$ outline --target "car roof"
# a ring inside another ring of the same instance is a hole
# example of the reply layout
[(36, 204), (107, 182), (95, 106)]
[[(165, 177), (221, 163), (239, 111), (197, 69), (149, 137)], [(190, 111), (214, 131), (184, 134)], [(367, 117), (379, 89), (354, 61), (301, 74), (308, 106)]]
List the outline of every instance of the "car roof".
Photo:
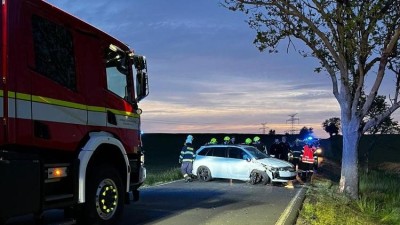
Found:
[(221, 144), (215, 144), (213, 145), (204, 145), (199, 148), (203, 148), (218, 147), (253, 147), (253, 146), (241, 144), (227, 144), (229, 145)]

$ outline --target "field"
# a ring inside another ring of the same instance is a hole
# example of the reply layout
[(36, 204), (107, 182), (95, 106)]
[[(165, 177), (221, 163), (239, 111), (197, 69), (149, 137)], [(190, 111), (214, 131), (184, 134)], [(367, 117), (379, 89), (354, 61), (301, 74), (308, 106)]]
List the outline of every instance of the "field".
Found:
[[(150, 173), (153, 172), (172, 168), (179, 167), (178, 160), (180, 152), (184, 143), (186, 139), (187, 134), (177, 134), (155, 133), (150, 133), (142, 135), (143, 147), (145, 151), (145, 164)], [(268, 135), (242, 134), (191, 134), (195, 137), (193, 143), (196, 149), (210, 141), (211, 138), (216, 137), (220, 144), (225, 136), (235, 136), (236, 143), (243, 143), (246, 138), (251, 138), (252, 140), (254, 136), (259, 136), (262, 142), (269, 146), (273, 143), (274, 139), (277, 138), (281, 139), (281, 135), (272, 136)], [(289, 137), (287, 141), (291, 141), (295, 139), (295, 137)]]
[[(182, 147), (186, 138), (187, 134), (148, 133), (142, 136), (146, 159), (146, 167), (150, 172), (179, 167), (178, 158)], [(362, 137), (359, 150), (359, 163), (364, 167), (376, 168), (379, 167), (389, 168), (392, 170), (400, 169), (400, 135), (366, 135)], [(195, 137), (193, 143), (196, 149), (208, 142), (213, 137), (217, 138), (220, 143), (224, 136), (235, 136), (237, 143), (243, 143), (246, 138), (252, 138), (256, 135), (260, 137), (262, 142), (268, 147), (272, 144), (275, 138), (281, 139), (282, 135), (274, 135), (242, 134), (191, 134)], [(326, 156), (340, 163), (342, 143), (341, 136), (336, 136), (331, 139), (321, 139), (321, 145)], [(298, 137), (295, 135), (289, 135), (287, 141), (292, 142)]]

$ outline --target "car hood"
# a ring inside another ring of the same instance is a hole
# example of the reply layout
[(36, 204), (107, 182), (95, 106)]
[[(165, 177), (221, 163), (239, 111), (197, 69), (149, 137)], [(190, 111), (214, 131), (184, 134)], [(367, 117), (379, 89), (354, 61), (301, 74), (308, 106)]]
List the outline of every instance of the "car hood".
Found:
[(265, 159), (261, 159), (255, 160), (267, 166), (272, 167), (278, 168), (279, 167), (293, 167), (293, 164), (290, 163), (286, 161), (274, 158), (263, 158)]

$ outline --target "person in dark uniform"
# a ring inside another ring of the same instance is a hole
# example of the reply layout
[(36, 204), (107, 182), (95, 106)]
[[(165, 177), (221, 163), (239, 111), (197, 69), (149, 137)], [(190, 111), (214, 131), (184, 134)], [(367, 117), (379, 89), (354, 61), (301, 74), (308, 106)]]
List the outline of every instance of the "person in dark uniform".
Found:
[(279, 158), (281, 153), (280, 148), (279, 139), (275, 139), (274, 143), (270, 146), (269, 151), (270, 156), (272, 157)]
[(195, 157), (193, 143), (192, 145), (193, 139), (194, 139), (192, 135), (188, 135), (184, 145), (182, 148), (179, 158), (179, 162), (181, 163), (181, 172), (186, 182), (190, 182), (191, 180), (193, 166), (193, 162)]
[(283, 135), (282, 140), (279, 145), (280, 145), (280, 153), (281, 151), (279, 159), (283, 160), (288, 161), (288, 155), (290, 151), (290, 146), (286, 140), (286, 137), (284, 136)]

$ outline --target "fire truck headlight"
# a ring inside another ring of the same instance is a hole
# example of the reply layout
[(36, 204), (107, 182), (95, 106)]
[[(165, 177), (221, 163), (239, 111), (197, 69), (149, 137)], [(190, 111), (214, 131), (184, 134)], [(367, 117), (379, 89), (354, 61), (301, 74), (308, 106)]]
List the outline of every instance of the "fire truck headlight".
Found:
[(144, 164), (145, 160), (145, 157), (143, 153), (140, 158), (141, 163)]
[(321, 148), (317, 148), (319, 149), (316, 149), (316, 154), (321, 154), (322, 153), (322, 149)]

